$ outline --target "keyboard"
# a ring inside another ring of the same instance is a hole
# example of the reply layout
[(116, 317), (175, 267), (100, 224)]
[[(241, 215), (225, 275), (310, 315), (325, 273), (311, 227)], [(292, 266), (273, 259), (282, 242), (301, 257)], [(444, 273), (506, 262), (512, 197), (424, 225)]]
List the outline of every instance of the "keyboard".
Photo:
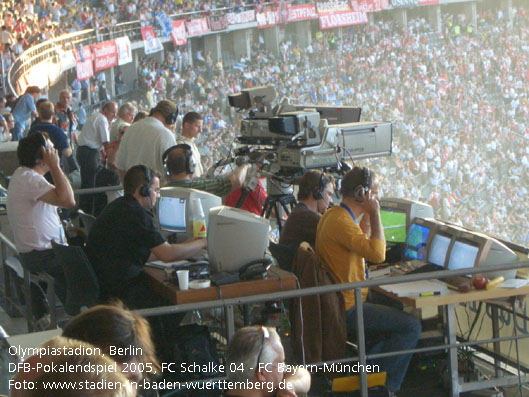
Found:
[(444, 267), (431, 263), (427, 263), (407, 272), (406, 274), (417, 274), (431, 272), (437, 271), (444, 270)]

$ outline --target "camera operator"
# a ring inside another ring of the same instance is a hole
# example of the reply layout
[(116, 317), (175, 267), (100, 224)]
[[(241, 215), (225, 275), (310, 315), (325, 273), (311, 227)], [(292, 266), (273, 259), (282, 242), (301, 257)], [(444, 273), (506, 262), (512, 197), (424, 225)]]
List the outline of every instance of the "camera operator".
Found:
[(322, 215), (332, 204), (332, 197), (334, 193), (334, 177), (319, 170), (308, 170), (302, 177), (299, 183), (298, 198), (298, 203), (289, 216), (281, 232), (279, 243), (297, 248), (303, 241), (307, 242), (313, 247), (315, 246), (316, 234), (318, 223)]
[(186, 144), (178, 144), (170, 148), (164, 153), (162, 158), (168, 181), (166, 186), (191, 188), (208, 192), (223, 197), (227, 195), (231, 192), (240, 188), (244, 183), (250, 164), (244, 164), (238, 167), (232, 172), (226, 175), (214, 178), (193, 178), (196, 170), (196, 165), (191, 147)]

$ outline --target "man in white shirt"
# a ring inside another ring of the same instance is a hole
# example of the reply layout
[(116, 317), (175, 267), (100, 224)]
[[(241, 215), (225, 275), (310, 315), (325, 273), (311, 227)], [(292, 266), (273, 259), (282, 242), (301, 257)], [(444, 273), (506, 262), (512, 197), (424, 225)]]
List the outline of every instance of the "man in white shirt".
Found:
[(178, 114), (178, 108), (176, 104), (169, 100), (161, 100), (151, 111), (150, 115), (144, 119), (129, 126), (121, 141), (117, 154), (115, 164), (122, 182), (125, 174), (132, 166), (142, 164), (153, 170), (157, 171), (161, 175), (165, 175), (162, 157), (166, 150), (171, 147), (176, 145), (175, 139), (173, 133)]
[[(36, 132), (28, 137), (21, 139), (17, 149), (17, 155), (20, 166), (16, 169), (11, 178), (8, 190), (7, 207), (8, 220), (13, 231), (16, 247), (24, 267), (31, 271), (44, 271), (48, 273), (54, 278), (57, 295), (64, 302), (66, 288), (64, 275), (61, 268), (54, 261), (54, 256), (51, 241), (66, 245), (65, 233), (57, 212), (57, 207), (72, 208), (75, 204), (73, 190), (67, 178), (60, 168), (59, 161), (59, 156), (52, 143), (40, 133)], [(32, 290), (32, 306), (34, 311), (35, 318), (39, 319), (46, 315), (47, 308), (42, 291), (35, 286)], [(47, 182), (44, 175), (49, 171), (53, 179), (54, 185)]]
[(200, 178), (204, 173), (201, 161), (201, 155), (194, 141), (201, 132), (203, 123), (203, 118), (198, 112), (188, 112), (184, 117), (182, 123), (182, 129), (181, 136), (176, 140), (178, 144), (188, 144), (191, 148), (192, 154), (195, 165), (195, 171), (192, 178)]
[(118, 112), (118, 116), (112, 124), (110, 131), (110, 142), (119, 141), (119, 133), (123, 127), (128, 127), (133, 121), (136, 114), (136, 107), (130, 102), (124, 102), (120, 107)]
[[(79, 164), (81, 176), (81, 187), (82, 189), (95, 187), (96, 174), (99, 165), (101, 164), (99, 155), (102, 149), (107, 149), (109, 142), (109, 125), (115, 117), (117, 112), (117, 103), (113, 102), (106, 102), (102, 107), (100, 111), (93, 113), (87, 120), (78, 138), (77, 160)], [(93, 210), (93, 195), (85, 195), (80, 195), (79, 206), (84, 212), (91, 214)]]

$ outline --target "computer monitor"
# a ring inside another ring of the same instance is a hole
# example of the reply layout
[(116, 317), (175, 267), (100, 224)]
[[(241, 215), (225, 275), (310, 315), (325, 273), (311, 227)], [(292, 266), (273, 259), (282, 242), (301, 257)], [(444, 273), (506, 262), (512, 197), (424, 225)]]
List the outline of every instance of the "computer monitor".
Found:
[(430, 244), (439, 226), (444, 224), (434, 219), (415, 218), (411, 224), (406, 237), (406, 244), (404, 250), (404, 257), (408, 260), (417, 260), (426, 261)]
[(267, 249), (269, 241), (269, 224), (268, 220), (246, 211), (239, 209), (226, 206), (211, 208), (209, 219), (209, 225), (207, 230), (208, 248), (208, 254), (210, 265), (210, 272), (231, 271), (237, 271), (246, 264), (254, 260), (263, 259)]
[(444, 267), (445, 265), (447, 254), (451, 245), (453, 239), (453, 235), (442, 231), (438, 231), (434, 235), (431, 242), (428, 253), (428, 262), (440, 266)]
[(502, 276), (506, 279), (510, 279), (516, 276), (517, 269), (505, 270), (501, 270), (501, 265), (516, 263), (519, 259), (515, 252), (504, 244), (493, 238), (477, 232), (463, 231), (454, 242), (450, 253), (450, 257), (446, 268), (450, 270), (469, 268), (481, 266), (498, 266), (498, 270), (485, 273), (485, 277), (491, 279)]
[(406, 199), (388, 198), (384, 198), (380, 200), (381, 215), (381, 219), (384, 230), (385, 238), (388, 243), (405, 243), (407, 234), (412, 221), (417, 217), (424, 218), (434, 218), (434, 213), (431, 206), (420, 202)]
[(180, 187), (165, 187), (160, 190), (160, 197), (157, 207), (157, 213), (158, 225), (163, 232), (170, 233), (178, 233), (178, 241), (191, 237), (193, 234), (193, 226), (192, 222), (193, 214), (192, 201), (196, 198), (200, 198), (207, 224), (208, 223), (210, 208), (221, 205), (223, 200), (215, 195), (199, 190)]

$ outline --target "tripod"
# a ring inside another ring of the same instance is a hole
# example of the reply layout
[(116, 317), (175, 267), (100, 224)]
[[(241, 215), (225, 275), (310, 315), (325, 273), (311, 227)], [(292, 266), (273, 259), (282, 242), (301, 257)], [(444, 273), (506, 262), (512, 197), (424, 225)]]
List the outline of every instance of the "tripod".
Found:
[(294, 208), (297, 203), (296, 199), (292, 193), (283, 193), (281, 194), (270, 194), (265, 201), (261, 215), (268, 219), (269, 219), (273, 208), (274, 209), (278, 227), (280, 233), (282, 229), (282, 219), (280, 209), (282, 209), (288, 216), (293, 208)]

